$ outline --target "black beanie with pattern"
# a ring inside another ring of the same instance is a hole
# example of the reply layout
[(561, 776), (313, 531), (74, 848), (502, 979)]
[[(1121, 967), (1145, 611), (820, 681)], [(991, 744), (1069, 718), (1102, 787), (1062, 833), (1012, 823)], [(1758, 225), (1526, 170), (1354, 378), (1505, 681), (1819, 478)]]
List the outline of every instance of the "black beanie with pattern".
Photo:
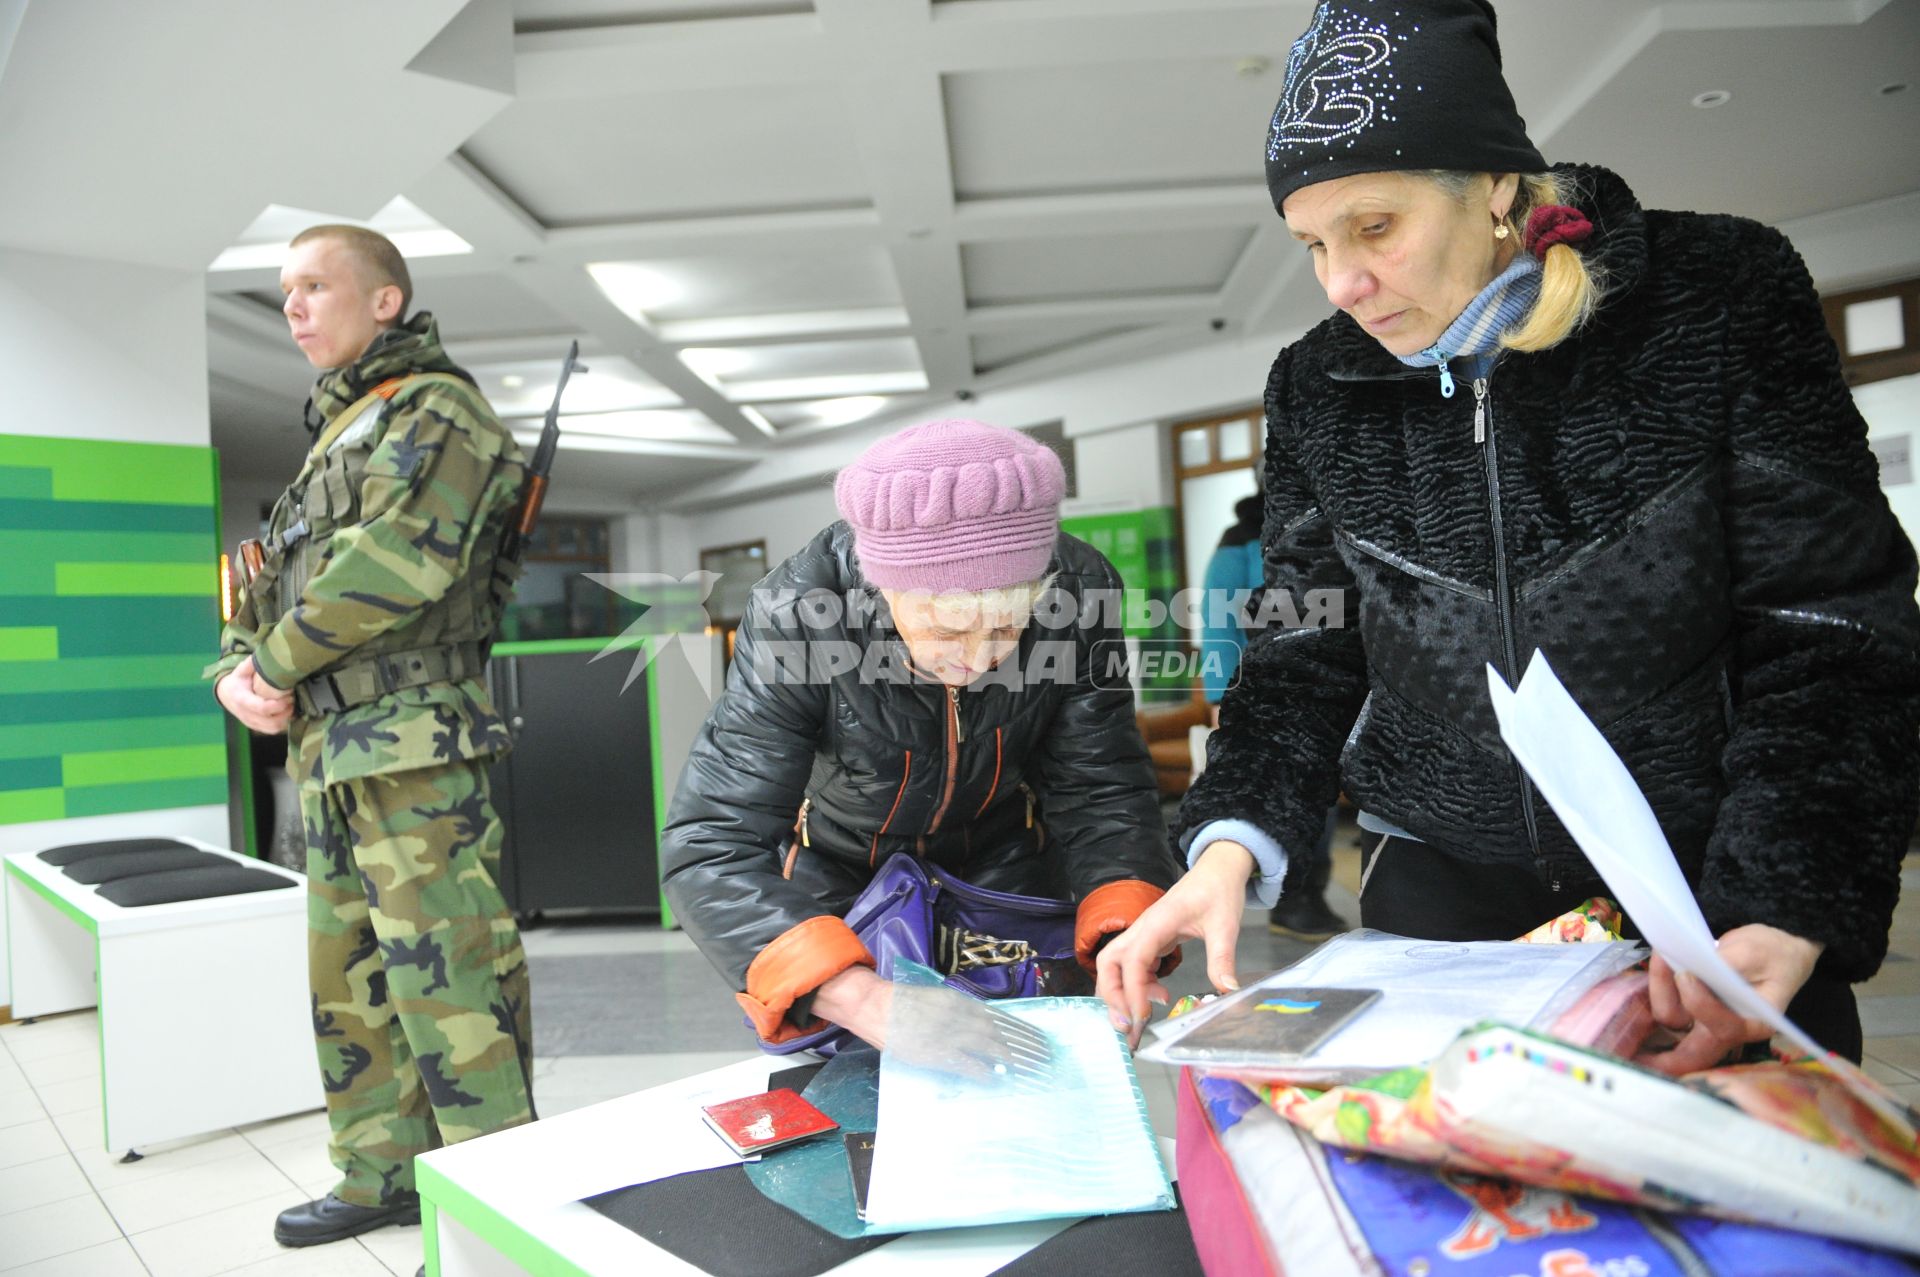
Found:
[(1309, 185), (1363, 173), (1416, 170), (1516, 173), (1542, 172), (1548, 165), (1530, 140), (1502, 74), (1495, 15), (1489, 0), (1321, 0), (1305, 33), (1292, 45), (1281, 98), (1272, 118), (1266, 150), (1266, 176), (1275, 209), (1292, 193)]

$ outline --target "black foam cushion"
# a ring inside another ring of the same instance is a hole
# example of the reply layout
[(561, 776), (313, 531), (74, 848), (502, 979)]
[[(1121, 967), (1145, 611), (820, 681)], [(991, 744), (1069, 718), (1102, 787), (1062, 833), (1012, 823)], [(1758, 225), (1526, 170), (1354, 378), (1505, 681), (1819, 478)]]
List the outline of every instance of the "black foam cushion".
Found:
[(159, 849), (92, 856), (65, 866), (61, 872), (79, 883), (100, 884), (159, 872), (230, 863), (228, 859), (213, 852), (189, 847), (173, 849)]
[(190, 844), (171, 838), (137, 838), (65, 845), (41, 851), (38, 858), (52, 865), (63, 866), (100, 855), (158, 850), (190, 848)]
[(297, 883), (268, 870), (226, 862), (219, 865), (171, 870), (117, 880), (99, 888), (98, 895), (122, 907), (133, 907), (297, 887)]

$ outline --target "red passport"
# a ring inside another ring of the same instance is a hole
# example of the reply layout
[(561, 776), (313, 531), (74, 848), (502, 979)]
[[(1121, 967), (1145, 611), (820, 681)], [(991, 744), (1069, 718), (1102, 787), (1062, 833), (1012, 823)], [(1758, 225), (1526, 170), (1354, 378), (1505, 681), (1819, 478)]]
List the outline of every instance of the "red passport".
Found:
[(778, 1089), (718, 1104), (702, 1106), (703, 1118), (740, 1156), (752, 1156), (838, 1129), (838, 1124), (792, 1089)]

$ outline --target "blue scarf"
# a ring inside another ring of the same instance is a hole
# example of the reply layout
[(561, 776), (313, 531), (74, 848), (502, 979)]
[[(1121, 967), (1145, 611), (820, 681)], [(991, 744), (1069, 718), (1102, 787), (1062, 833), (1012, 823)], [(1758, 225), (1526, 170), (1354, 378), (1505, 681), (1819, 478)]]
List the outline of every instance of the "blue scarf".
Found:
[(1511, 328), (1522, 322), (1537, 300), (1540, 287), (1540, 262), (1529, 254), (1520, 253), (1504, 271), (1488, 284), (1467, 306), (1433, 345), (1412, 355), (1396, 357), (1411, 367), (1438, 367), (1443, 398), (1452, 396), (1456, 387), (1447, 361), (1458, 358), (1476, 358), (1495, 350), (1501, 337)]

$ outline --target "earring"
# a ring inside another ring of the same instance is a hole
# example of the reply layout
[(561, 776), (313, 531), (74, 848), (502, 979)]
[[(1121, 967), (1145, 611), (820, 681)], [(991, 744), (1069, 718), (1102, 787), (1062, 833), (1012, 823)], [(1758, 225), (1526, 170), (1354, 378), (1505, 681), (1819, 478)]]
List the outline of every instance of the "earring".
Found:
[(1504, 223), (1500, 223), (1494, 229), (1494, 237), (1498, 240), (1505, 240), (1510, 235), (1510, 227)]

